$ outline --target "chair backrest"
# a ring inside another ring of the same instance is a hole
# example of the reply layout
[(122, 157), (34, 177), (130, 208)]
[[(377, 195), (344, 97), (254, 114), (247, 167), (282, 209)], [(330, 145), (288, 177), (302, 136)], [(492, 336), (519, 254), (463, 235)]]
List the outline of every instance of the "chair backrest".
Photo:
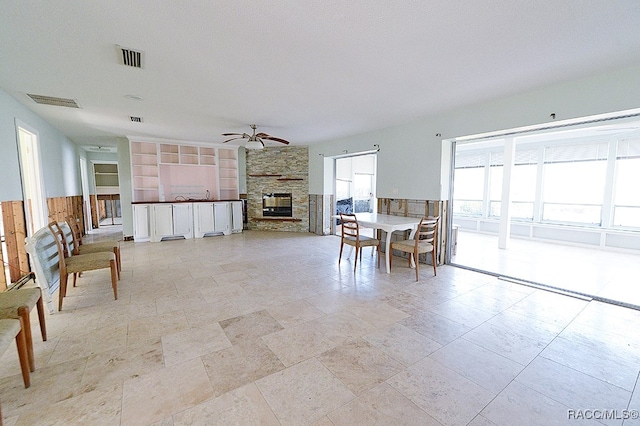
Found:
[(79, 254), (79, 246), (82, 245), (82, 238), (80, 229), (78, 223), (73, 216), (66, 216), (66, 222), (71, 230), (71, 234), (73, 242), (73, 250), (75, 255)]
[(347, 214), (341, 213), (340, 215), (342, 234), (342, 238), (352, 238), (359, 242), (360, 237), (359, 232), (359, 225), (356, 218), (355, 214)]
[(59, 269), (61, 275), (66, 274), (66, 264), (65, 259), (70, 256), (64, 233), (62, 229), (56, 221), (53, 221), (48, 224), (49, 229), (53, 235), (55, 240), (58, 252), (59, 262)]
[(42, 288), (44, 300), (46, 302), (49, 312), (54, 312), (51, 295), (59, 288), (60, 281), (59, 274), (59, 255), (54, 235), (46, 225), (31, 236), (26, 238), (25, 248), (30, 257), (30, 262), (36, 274), (36, 285)]
[(440, 217), (438, 216), (429, 216), (427, 217), (423, 217), (420, 222), (417, 229), (415, 238), (416, 242), (416, 247), (420, 243), (426, 242), (432, 244), (435, 249), (437, 238), (437, 228)]

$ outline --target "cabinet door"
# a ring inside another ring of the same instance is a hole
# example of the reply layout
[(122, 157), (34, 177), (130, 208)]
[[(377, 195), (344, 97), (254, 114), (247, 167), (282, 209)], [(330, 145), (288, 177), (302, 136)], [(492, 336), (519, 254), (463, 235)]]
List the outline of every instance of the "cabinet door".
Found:
[(214, 216), (215, 232), (221, 232), (227, 235), (231, 232), (230, 221), (230, 203), (226, 202), (222, 202), (218, 203), (214, 203)]
[(154, 234), (159, 237), (166, 236), (170, 236), (174, 234), (173, 229), (173, 209), (171, 204), (161, 204), (159, 205), (153, 205), (153, 218)]
[(215, 229), (214, 224), (214, 218), (213, 203), (194, 203), (194, 212), (195, 232), (195, 236), (198, 238), (203, 236), (208, 233), (214, 232)]
[(149, 218), (149, 205), (133, 205), (134, 229), (134, 241), (148, 241), (150, 237)]
[(182, 235), (191, 234), (192, 230), (193, 217), (192, 216), (192, 204), (188, 203), (189, 204), (176, 204), (172, 205), (173, 209), (173, 235)]
[(236, 202), (231, 202), (232, 210), (232, 232), (241, 232), (243, 228), (243, 214), (242, 209), (243, 203), (240, 201)]

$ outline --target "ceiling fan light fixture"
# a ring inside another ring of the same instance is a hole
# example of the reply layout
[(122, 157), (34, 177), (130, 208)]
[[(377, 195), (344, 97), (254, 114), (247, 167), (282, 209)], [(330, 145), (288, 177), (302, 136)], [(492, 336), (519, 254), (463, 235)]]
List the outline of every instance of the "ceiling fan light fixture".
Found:
[(272, 136), (262, 132), (256, 133), (257, 126), (254, 124), (250, 125), (252, 130), (252, 134), (250, 135), (246, 133), (222, 133), (222, 135), (227, 137), (232, 136), (233, 137), (222, 142), (225, 143), (239, 139), (247, 139), (245, 146), (246, 149), (261, 150), (265, 148), (264, 140), (269, 141), (280, 143), (286, 145), (290, 143), (283, 139)]
[(260, 150), (264, 149), (264, 147), (262, 143), (256, 140), (250, 140), (245, 144), (245, 148), (247, 149), (256, 150)]

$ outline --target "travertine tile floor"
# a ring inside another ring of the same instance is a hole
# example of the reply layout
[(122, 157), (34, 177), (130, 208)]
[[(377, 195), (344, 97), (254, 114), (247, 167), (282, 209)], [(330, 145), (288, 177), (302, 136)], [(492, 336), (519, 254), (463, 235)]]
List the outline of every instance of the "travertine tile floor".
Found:
[(631, 250), (625, 252), (617, 250), (592, 247), (575, 246), (554, 242), (516, 238), (511, 239), (506, 250), (498, 248), (498, 236), (460, 230), (458, 237), (457, 255), (452, 257), (452, 263), (477, 269), (535, 282), (580, 293), (621, 302), (640, 307), (640, 287), (637, 282), (640, 271), (640, 254)]
[[(334, 236), (246, 231), (240, 234), (192, 240), (122, 244), (123, 271), (118, 300), (114, 302), (106, 270), (86, 273), (68, 293), (63, 311), (47, 316), (49, 341), (41, 342), (34, 316), (36, 367), (29, 390), (23, 388), (15, 350), (11, 348), (0, 358), (0, 393), (5, 425), (254, 425), (510, 425), (601, 424), (596, 419), (574, 420), (570, 414), (594, 417), (587, 410), (611, 409), (618, 418), (640, 407), (640, 311), (584, 301), (501, 281), (489, 276), (447, 266), (439, 267), (437, 278), (425, 267), (417, 284), (405, 260), (397, 259), (390, 275), (375, 268), (375, 258), (366, 252), (354, 275), (351, 260), (337, 261), (339, 239)], [(623, 425), (622, 419), (602, 419), (602, 424)], [(625, 420), (624, 425), (639, 425), (639, 420)]]

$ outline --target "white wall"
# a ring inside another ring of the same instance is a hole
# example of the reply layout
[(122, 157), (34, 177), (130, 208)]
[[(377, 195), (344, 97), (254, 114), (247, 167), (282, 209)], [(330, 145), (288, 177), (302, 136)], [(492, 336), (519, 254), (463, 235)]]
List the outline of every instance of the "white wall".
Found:
[(79, 167), (79, 154), (77, 146), (52, 126), (5, 92), (0, 89), (0, 201), (23, 200), (20, 175), (15, 119), (19, 120), (38, 132), (43, 175), (45, 197), (55, 197), (81, 195), (81, 183)]
[(133, 196), (132, 191), (132, 178), (130, 154), (130, 146), (128, 138), (118, 138), (117, 147), (118, 167), (120, 194), (121, 211), (123, 226), (123, 237), (133, 237), (133, 217), (132, 200)]
[(351, 153), (373, 150), (375, 144), (379, 144), (376, 197), (383, 198), (427, 199), (448, 199), (448, 162), (450, 158), (450, 146), (447, 140), (469, 135), (539, 124), (550, 122), (550, 113), (556, 113), (556, 121), (640, 108), (640, 65), (585, 79), (548, 87), (506, 98), (454, 110), (440, 115), (425, 117), (406, 124), (330, 141), (311, 146), (309, 152), (310, 194), (327, 194), (325, 158), (344, 154), (344, 149)]

